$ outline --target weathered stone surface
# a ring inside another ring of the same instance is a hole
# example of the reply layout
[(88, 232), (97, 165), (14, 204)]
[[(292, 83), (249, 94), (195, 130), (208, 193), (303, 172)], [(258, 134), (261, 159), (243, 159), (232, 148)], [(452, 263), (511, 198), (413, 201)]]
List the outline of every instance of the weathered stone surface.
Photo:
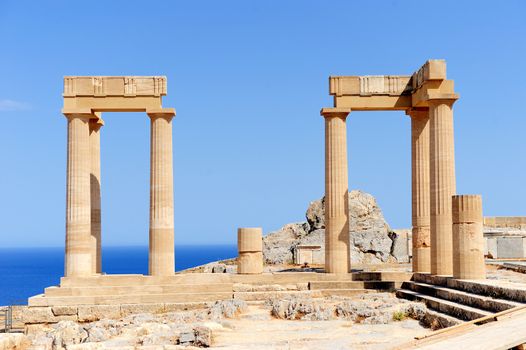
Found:
[(113, 337), (120, 333), (119, 327), (122, 326), (120, 322), (115, 320), (104, 319), (99, 321), (91, 323), (86, 325), (85, 328), (88, 334), (87, 342), (100, 342), (108, 340)]
[(53, 348), (60, 349), (66, 348), (67, 344), (78, 344), (83, 342), (88, 338), (88, 334), (78, 323), (70, 321), (61, 321), (53, 326), (54, 331), (52, 332), (53, 336)]
[(333, 310), (330, 308), (310, 298), (297, 298), (293, 297), (289, 299), (275, 299), (270, 301), (271, 311), (272, 316), (282, 319), (297, 320), (328, 320), (332, 318)]
[(390, 233), (390, 237), (393, 243), (391, 250), (391, 255), (399, 262), (409, 262), (412, 254), (411, 229), (397, 229)]
[(232, 300), (218, 301), (209, 309), (209, 314), (212, 319), (231, 318), (237, 315), (248, 308), (246, 301), (233, 299)]
[(164, 304), (124, 304), (120, 306), (121, 311), (121, 315), (124, 316), (132, 314), (145, 313), (159, 313), (164, 312), (165, 308)]
[(51, 308), (52, 312), (55, 316), (75, 315), (77, 315), (77, 307), (75, 306), (55, 306)]
[[(350, 219), (349, 226), (351, 245), (350, 251), (352, 263), (365, 264), (376, 264), (388, 262), (397, 262), (396, 258), (392, 255), (393, 241), (390, 236), (391, 231), (383, 216), (382, 212), (373, 196), (361, 191), (354, 190), (349, 193), (349, 215)], [(263, 252), (265, 261), (270, 264), (278, 264), (291, 263), (293, 259), (293, 249), (298, 245), (320, 245), (324, 251), (325, 242), (324, 198), (310, 203), (306, 213), (307, 222), (288, 224), (279, 230), (266, 235), (263, 240)]]
[(293, 259), (293, 247), (298, 244), (299, 240), (307, 234), (306, 228), (309, 225), (305, 223), (293, 223), (286, 225), (279, 230), (266, 235), (263, 239), (263, 255), (265, 263), (276, 264), (281, 264), (292, 263)]
[(96, 321), (101, 319), (108, 318), (117, 319), (121, 317), (120, 305), (94, 305), (92, 306), (78, 306), (78, 318), (79, 322), (83, 322)]
[(27, 337), (23, 334), (17, 333), (8, 333), (4, 334), (0, 334), (0, 350), (10, 350), (25, 349), (29, 345), (29, 341)]
[(212, 331), (209, 327), (203, 326), (198, 326), (194, 328), (195, 336), (195, 343), (197, 346), (206, 347), (210, 347), (212, 344)]
[(138, 333), (143, 335), (138, 339), (138, 343), (142, 345), (162, 345), (177, 344), (179, 340), (179, 333), (174, 331), (169, 325), (157, 323), (145, 323), (141, 325), (141, 328)]
[(42, 323), (50, 323), (57, 322), (57, 319), (53, 313), (50, 307), (32, 307), (30, 308), (26, 308), (21, 311), (21, 316), (22, 320), (25, 324)]

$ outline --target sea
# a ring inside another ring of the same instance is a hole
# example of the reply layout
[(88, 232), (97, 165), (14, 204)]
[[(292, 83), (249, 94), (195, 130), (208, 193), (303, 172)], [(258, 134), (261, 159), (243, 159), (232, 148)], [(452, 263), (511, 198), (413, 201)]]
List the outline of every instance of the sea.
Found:
[[(58, 285), (64, 273), (64, 247), (50, 247), (48, 248), (0, 248), (0, 305), (26, 305), (28, 297), (43, 293), (44, 289), (49, 286)], [(107, 274), (148, 274), (148, 246), (135, 246), (119, 247), (102, 247), (102, 271)], [(175, 249), (176, 261), (176, 271), (179, 271), (218, 260), (232, 258), (237, 256), (237, 245), (177, 245)]]

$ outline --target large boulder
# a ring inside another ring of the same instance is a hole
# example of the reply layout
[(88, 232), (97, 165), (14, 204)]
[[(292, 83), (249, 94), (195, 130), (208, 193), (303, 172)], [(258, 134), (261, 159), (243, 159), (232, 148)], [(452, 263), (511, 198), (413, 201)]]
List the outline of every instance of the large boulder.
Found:
[[(367, 193), (357, 190), (349, 191), (349, 227), (351, 244), (350, 251), (352, 264), (376, 264), (398, 261), (391, 253), (393, 242), (390, 235), (391, 231), (374, 197)], [(296, 246), (301, 245), (320, 245), (324, 250), (325, 226), (325, 207), (324, 198), (311, 202), (306, 212), (306, 222), (295, 223), (286, 225), (279, 230), (268, 234), (263, 239), (263, 254), (267, 264), (285, 264), (293, 262), (293, 253)]]

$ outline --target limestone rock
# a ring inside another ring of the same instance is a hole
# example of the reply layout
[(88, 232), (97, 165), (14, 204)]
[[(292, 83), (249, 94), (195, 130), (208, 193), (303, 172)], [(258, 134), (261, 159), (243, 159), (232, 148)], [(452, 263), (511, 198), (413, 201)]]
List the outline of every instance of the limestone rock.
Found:
[(24, 349), (29, 345), (29, 341), (25, 335), (20, 333), (8, 333), (4, 334), (0, 334), (0, 349), (5, 350), (9, 350)]
[(307, 235), (309, 226), (307, 223), (294, 223), (286, 225), (279, 230), (265, 236), (263, 240), (263, 254), (265, 262), (271, 264), (280, 264), (291, 263), (293, 259), (293, 247), (297, 244), (298, 240)]
[(326, 307), (322, 304), (317, 302), (310, 298), (300, 298), (292, 297), (289, 299), (274, 299), (270, 301), (271, 307), (271, 315), (277, 318), (293, 320), (327, 320), (331, 319), (333, 313), (331, 309)]
[[(396, 262), (398, 260), (392, 255), (393, 241), (390, 235), (391, 231), (383, 216), (382, 212), (373, 196), (362, 191), (354, 190), (349, 192), (349, 226), (351, 241), (350, 253), (352, 263), (363, 264), (375, 264)], [(284, 264), (292, 262), (294, 248), (299, 245), (319, 245), (324, 249), (325, 222), (324, 213), (324, 198), (310, 203), (306, 213), (307, 222), (288, 224), (277, 231), (271, 232), (263, 238), (263, 254), (267, 264)]]
[(83, 342), (88, 338), (88, 334), (85, 329), (81, 327), (78, 323), (70, 321), (61, 321), (53, 326), (53, 332), (51, 333), (53, 337), (53, 348), (60, 349), (65, 349), (67, 345), (72, 344), (79, 344)]
[(212, 344), (212, 331), (209, 327), (203, 326), (202, 325), (194, 328), (195, 336), (195, 344), (199, 346), (206, 347), (210, 347)]
[(87, 324), (85, 328), (88, 334), (87, 342), (100, 342), (108, 340), (111, 338), (120, 334), (120, 328), (122, 327), (122, 323), (118, 321), (108, 319), (104, 319), (99, 321)]
[(247, 309), (249, 307), (245, 301), (236, 299), (232, 299), (230, 300), (218, 301), (210, 307), (209, 314), (212, 319), (231, 318), (237, 315)]

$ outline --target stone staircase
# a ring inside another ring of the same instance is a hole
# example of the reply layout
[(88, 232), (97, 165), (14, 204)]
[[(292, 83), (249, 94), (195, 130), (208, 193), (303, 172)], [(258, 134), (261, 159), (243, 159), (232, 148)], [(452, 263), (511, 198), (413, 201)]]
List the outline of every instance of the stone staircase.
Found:
[(415, 273), (412, 280), (404, 282), (401, 287), (396, 293), (399, 298), (424, 302), (428, 308), (463, 321), (470, 321), (519, 306), (523, 305), (526, 300), (526, 290), (516, 285), (508, 284), (504, 287), (499, 283), (491, 281), (458, 280), (448, 277)]
[(351, 296), (370, 291), (392, 291), (400, 286), (403, 281), (409, 279), (410, 275), (406, 273), (388, 272), (359, 272), (346, 275), (335, 275), (319, 273), (277, 273), (257, 275), (215, 274), (183, 274), (165, 277), (160, 277), (137, 275), (104, 275), (81, 278), (62, 278), (60, 286), (47, 287), (44, 293), (30, 298), (28, 306), (37, 307), (79, 305), (102, 305), (212, 302), (217, 300), (238, 299), (249, 301), (266, 300), (273, 297), (298, 296), (323, 297), (329, 295)]

